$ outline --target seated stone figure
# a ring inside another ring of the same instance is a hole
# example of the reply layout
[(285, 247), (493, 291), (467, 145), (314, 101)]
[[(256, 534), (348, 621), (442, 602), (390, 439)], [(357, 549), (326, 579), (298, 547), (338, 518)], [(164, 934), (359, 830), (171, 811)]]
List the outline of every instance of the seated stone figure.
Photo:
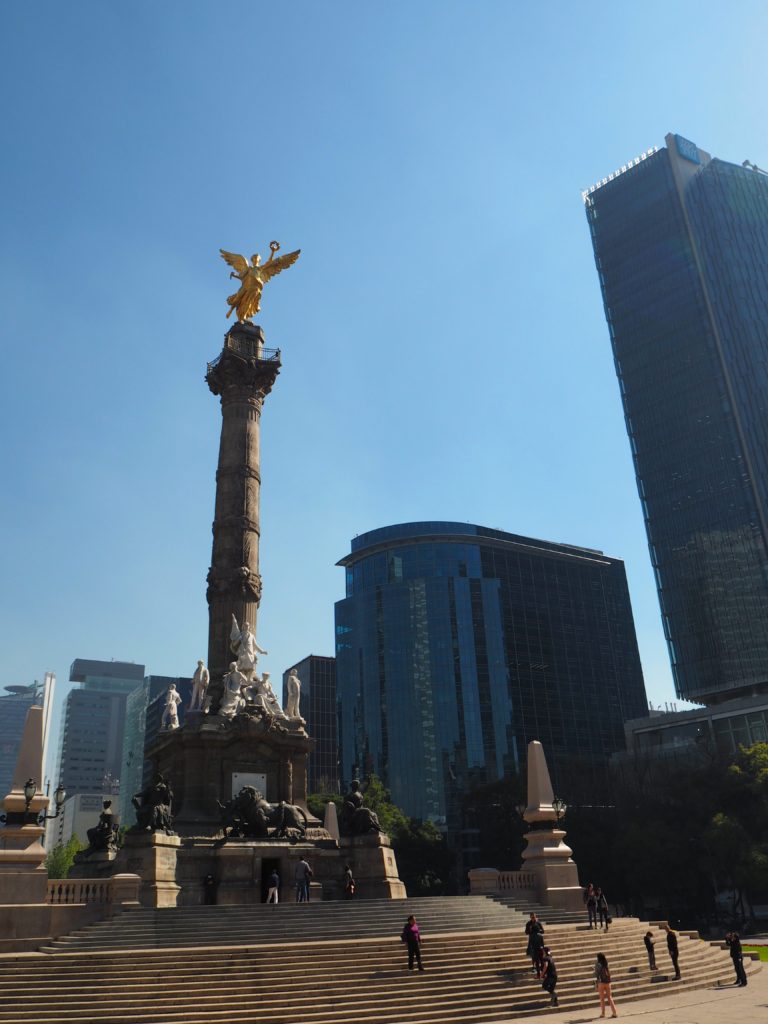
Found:
[(360, 835), (368, 833), (380, 833), (382, 830), (375, 812), (364, 806), (359, 780), (355, 779), (351, 784), (349, 792), (345, 795), (338, 817), (339, 830), (341, 835), (349, 836)]
[(247, 681), (245, 676), (238, 668), (236, 662), (232, 662), (229, 667), (229, 671), (224, 677), (224, 692), (219, 706), (218, 715), (225, 718), (233, 718), (244, 707), (243, 688)]
[(169, 783), (158, 773), (152, 783), (144, 790), (132, 797), (132, 802), (136, 812), (136, 821), (135, 830), (153, 831), (163, 831), (168, 835), (174, 835), (172, 828), (172, 815), (171, 811), (173, 794)]
[(97, 825), (87, 830), (88, 846), (82, 853), (83, 857), (95, 852), (112, 851), (117, 850), (119, 843), (119, 827), (114, 821), (114, 816), (111, 808), (112, 800), (105, 800)]

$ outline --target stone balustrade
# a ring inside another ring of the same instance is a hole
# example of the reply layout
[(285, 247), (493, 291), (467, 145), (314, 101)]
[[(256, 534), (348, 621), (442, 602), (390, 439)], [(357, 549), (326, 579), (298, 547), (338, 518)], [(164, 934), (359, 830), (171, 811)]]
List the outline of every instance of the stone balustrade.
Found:
[(117, 907), (138, 905), (140, 879), (138, 875), (128, 874), (117, 874), (108, 879), (92, 879), (83, 878), (69, 879), (48, 879), (46, 903), (53, 905), (68, 905), (107, 904)]
[(537, 877), (535, 872), (529, 870), (513, 871), (503, 871), (493, 868), (478, 868), (468, 871), (471, 894), (512, 893), (535, 895), (537, 890)]

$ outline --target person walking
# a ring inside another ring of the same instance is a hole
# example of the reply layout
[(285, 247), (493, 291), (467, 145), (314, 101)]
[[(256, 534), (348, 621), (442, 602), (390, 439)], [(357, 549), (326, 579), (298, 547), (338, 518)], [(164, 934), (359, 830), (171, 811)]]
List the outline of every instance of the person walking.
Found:
[(346, 897), (350, 898), (354, 897), (356, 889), (356, 885), (351, 868), (349, 864), (345, 864), (344, 873), (344, 889)]
[(557, 973), (557, 969), (549, 947), (543, 947), (542, 972), (542, 988), (550, 994), (552, 1007), (559, 1005), (557, 996), (555, 990), (558, 978)]
[(607, 899), (601, 887), (595, 888), (595, 897), (597, 913), (601, 928), (603, 924), (607, 932), (611, 920), (608, 907)]
[(276, 869), (273, 869), (269, 877), (268, 884), (268, 894), (267, 903), (272, 903), (277, 904), (279, 901), (279, 892), (280, 880), (279, 875)]
[(614, 1018), (618, 1016), (615, 1004), (612, 997), (611, 990), (611, 976), (606, 957), (602, 952), (598, 952), (596, 957), (595, 968), (595, 978), (600, 1004), (600, 1017), (605, 1017), (605, 1011), (606, 1005), (610, 1006), (612, 1012), (611, 1015)]
[(597, 929), (597, 903), (595, 889), (592, 883), (589, 883), (584, 893), (583, 899), (587, 910), (590, 930), (593, 926)]
[(309, 902), (310, 898), (310, 884), (313, 873), (311, 867), (303, 856), (296, 868), (295, 876), (296, 888), (296, 896), (297, 902)]
[(725, 935), (725, 940), (728, 946), (733, 963), (736, 975), (736, 984), (740, 987), (744, 987), (748, 984), (743, 963), (743, 954), (739, 934), (736, 932), (730, 932)]
[(531, 959), (533, 972), (537, 977), (540, 977), (541, 971), (541, 956), (544, 944), (543, 937), (544, 930), (542, 924), (538, 919), (536, 913), (531, 913), (529, 920), (526, 924), (525, 931), (528, 941), (526, 951), (526, 955)]
[(666, 935), (667, 945), (669, 953), (675, 972), (674, 980), (680, 980), (681, 977), (678, 960), (679, 955), (677, 934), (672, 930), (668, 924), (663, 925)]
[(647, 952), (649, 962), (649, 966), (652, 971), (658, 970), (656, 963), (653, 934), (649, 929), (644, 936), (644, 942)]
[(401, 933), (401, 941), (407, 944), (408, 958), (408, 969), (412, 971), (414, 967), (414, 960), (417, 962), (419, 972), (424, 970), (422, 963), (420, 950), (421, 944), (421, 940), (420, 931), (414, 915), (409, 915)]

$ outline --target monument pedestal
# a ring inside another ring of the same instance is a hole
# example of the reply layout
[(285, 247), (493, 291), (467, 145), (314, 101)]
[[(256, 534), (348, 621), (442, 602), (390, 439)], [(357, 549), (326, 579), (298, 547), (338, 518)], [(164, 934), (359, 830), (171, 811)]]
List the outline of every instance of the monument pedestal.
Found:
[(141, 881), (139, 900), (143, 907), (171, 907), (177, 905), (180, 889), (176, 881), (177, 858), (181, 841), (178, 836), (168, 836), (161, 832), (127, 832), (123, 845), (113, 863), (118, 872), (140, 875)]
[(107, 878), (113, 876), (115, 869), (115, 862), (118, 855), (118, 850), (98, 850), (86, 855), (86, 850), (76, 854), (74, 863), (68, 874), (68, 878)]
[(523, 853), (524, 870), (532, 871), (536, 877), (538, 898), (544, 903), (561, 909), (576, 910), (583, 910), (583, 895), (579, 880), (577, 867), (571, 858), (572, 850), (563, 842), (566, 832), (556, 827), (546, 827), (533, 830), (526, 834), (527, 847)]
[(356, 894), (358, 898), (367, 899), (382, 898), (405, 899), (407, 895), (405, 887), (399, 877), (395, 857), (389, 837), (381, 832), (352, 837), (343, 837), (340, 841), (340, 849), (342, 860), (350, 864), (356, 885)]
[(155, 769), (169, 781), (173, 790), (174, 830), (184, 837), (212, 838), (221, 834), (221, 806), (234, 797), (243, 785), (251, 785), (260, 790), (270, 803), (284, 802), (298, 806), (306, 813), (310, 826), (321, 824), (307, 810), (307, 761), (313, 742), (297, 722), (241, 714), (230, 720), (214, 715), (197, 716), (178, 730), (161, 733), (149, 754)]

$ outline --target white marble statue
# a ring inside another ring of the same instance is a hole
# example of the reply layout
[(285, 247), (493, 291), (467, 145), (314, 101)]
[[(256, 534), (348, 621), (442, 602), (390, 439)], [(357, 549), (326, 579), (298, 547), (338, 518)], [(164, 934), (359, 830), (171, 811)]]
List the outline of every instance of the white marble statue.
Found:
[(178, 707), (181, 702), (181, 697), (177, 690), (175, 684), (171, 683), (166, 693), (165, 700), (165, 704), (161, 721), (161, 728), (172, 730), (179, 728)]
[(202, 660), (198, 660), (196, 670), (193, 677), (193, 688), (191, 700), (189, 706), (189, 711), (198, 710), (207, 710), (206, 706), (206, 695), (210, 679), (210, 675)]
[(269, 672), (264, 671), (261, 681), (261, 690), (265, 700), (268, 712), (276, 717), (285, 718), (287, 717), (281, 706), (269, 680)]
[(290, 672), (286, 682), (286, 688), (287, 696), (285, 712), (288, 717), (294, 719), (298, 719), (303, 722), (300, 713), (300, 704), (301, 682), (297, 674), (296, 669), (292, 669)]
[(262, 677), (256, 676), (248, 691), (249, 696), (252, 706), (260, 708), (269, 716), (282, 718), (286, 717), (273, 690), (269, 681), (269, 672), (264, 672)]
[(233, 613), (232, 618), (232, 626), (230, 636), (230, 646), (232, 651), (237, 657), (237, 669), (244, 674), (249, 681), (254, 680), (256, 675), (256, 667), (259, 654), (264, 655), (268, 653), (256, 643), (255, 636), (251, 629), (250, 623), (244, 622), (241, 630), (236, 619)]
[(237, 662), (232, 661), (229, 667), (229, 672), (224, 675), (224, 692), (219, 706), (218, 715), (227, 718), (233, 718), (245, 704), (242, 691), (247, 680), (242, 672), (237, 668)]

